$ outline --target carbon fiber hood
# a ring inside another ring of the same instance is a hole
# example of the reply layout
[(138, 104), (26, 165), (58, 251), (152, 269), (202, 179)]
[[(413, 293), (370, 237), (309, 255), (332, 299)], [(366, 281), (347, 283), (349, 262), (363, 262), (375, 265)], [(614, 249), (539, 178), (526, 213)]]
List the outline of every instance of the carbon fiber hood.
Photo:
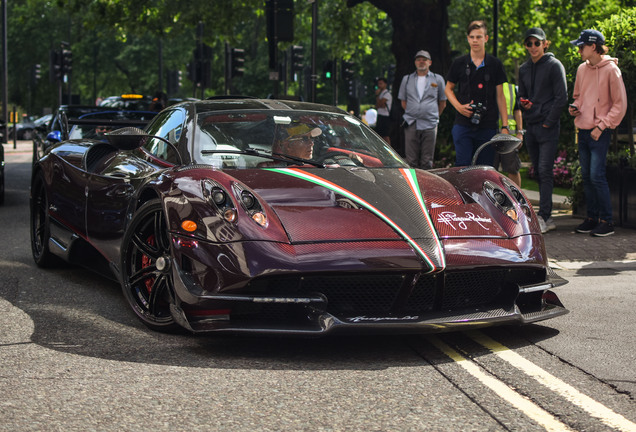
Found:
[[(433, 270), (444, 267), (443, 251), (430, 215), (420, 192), (422, 173), (407, 169), (377, 169), (355, 168), (320, 169), (273, 168), (250, 172), (238, 171), (232, 173), (235, 177), (252, 189), (272, 207), (280, 219), (293, 243), (342, 241), (391, 240), (402, 239), (408, 242)], [(445, 181), (436, 176), (426, 174), (442, 193), (456, 196), (457, 192)]]

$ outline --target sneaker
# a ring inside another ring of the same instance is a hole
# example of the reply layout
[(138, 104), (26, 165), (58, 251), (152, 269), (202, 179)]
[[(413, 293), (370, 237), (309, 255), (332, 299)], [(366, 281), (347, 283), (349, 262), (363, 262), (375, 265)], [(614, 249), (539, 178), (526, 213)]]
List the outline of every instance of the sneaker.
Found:
[(574, 230), (578, 233), (589, 233), (598, 225), (598, 221), (592, 218), (586, 218), (583, 223), (582, 223)]
[(545, 224), (548, 232), (549, 231), (554, 230), (557, 228), (555, 223), (552, 217), (549, 217), (545, 222)]
[(600, 221), (600, 222), (595, 228), (591, 230), (590, 235), (594, 236), (603, 237), (608, 236), (614, 234), (614, 227), (612, 223), (609, 223), (605, 221)]
[(538, 220), (541, 232), (543, 234), (548, 232), (548, 228), (545, 221), (544, 221), (543, 217), (539, 216), (537, 218)]

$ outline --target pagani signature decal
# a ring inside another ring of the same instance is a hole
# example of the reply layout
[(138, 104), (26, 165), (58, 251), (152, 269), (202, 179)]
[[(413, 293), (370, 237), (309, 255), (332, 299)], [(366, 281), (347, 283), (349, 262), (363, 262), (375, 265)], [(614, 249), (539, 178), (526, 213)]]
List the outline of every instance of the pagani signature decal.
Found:
[(348, 318), (348, 321), (355, 323), (364, 322), (372, 322), (393, 321), (411, 321), (418, 320), (420, 316), (414, 316), (392, 317), (374, 317), (358, 316), (356, 317)]
[(439, 214), (437, 220), (438, 223), (445, 224), (449, 226), (455, 230), (457, 230), (457, 227), (462, 230), (468, 230), (468, 223), (476, 223), (481, 227), (486, 230), (491, 230), (483, 224), (491, 224), (493, 219), (476, 216), (470, 212), (466, 212), (464, 216), (459, 216), (453, 212), (447, 211)]

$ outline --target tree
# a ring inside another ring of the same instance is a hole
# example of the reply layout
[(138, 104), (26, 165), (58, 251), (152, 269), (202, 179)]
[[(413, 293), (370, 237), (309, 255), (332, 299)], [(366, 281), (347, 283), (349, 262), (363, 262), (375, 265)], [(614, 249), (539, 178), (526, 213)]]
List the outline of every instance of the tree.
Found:
[(431, 1), (411, 0), (347, 0), (347, 6), (353, 7), (366, 1), (386, 13), (392, 22), (393, 32), (391, 49), (396, 61), (396, 70), (393, 85), (395, 96), (402, 76), (414, 70), (414, 54), (422, 48), (430, 52), (433, 61), (432, 70), (444, 75), (451, 61), (449, 46), (446, 37), (448, 26), (448, 14), (447, 10), (450, 0)]
[[(601, 30), (606, 38), (606, 43), (610, 49), (610, 54), (618, 59), (627, 93), (628, 107), (626, 115), (626, 123), (629, 131), (632, 131), (634, 103), (636, 99), (636, 33), (634, 30), (636, 27), (636, 7), (632, 7), (615, 14), (599, 23), (599, 30)], [(632, 158), (636, 158), (633, 133), (629, 133), (630, 141), (629, 151)]]

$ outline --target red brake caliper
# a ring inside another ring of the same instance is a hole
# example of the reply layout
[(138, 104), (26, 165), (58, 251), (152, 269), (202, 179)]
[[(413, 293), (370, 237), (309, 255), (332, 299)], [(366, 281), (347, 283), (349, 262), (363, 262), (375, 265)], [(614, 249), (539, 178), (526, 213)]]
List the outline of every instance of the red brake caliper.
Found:
[[(146, 255), (143, 255), (142, 260), (142, 268), (146, 268), (150, 266), (152, 262), (151, 258)], [(145, 280), (145, 284), (148, 292), (149, 294), (152, 290), (152, 287), (154, 283), (155, 279), (154, 276), (153, 278), (149, 278)], [(151, 235), (147, 240), (147, 244), (151, 246), (155, 246), (155, 239), (154, 235)]]

